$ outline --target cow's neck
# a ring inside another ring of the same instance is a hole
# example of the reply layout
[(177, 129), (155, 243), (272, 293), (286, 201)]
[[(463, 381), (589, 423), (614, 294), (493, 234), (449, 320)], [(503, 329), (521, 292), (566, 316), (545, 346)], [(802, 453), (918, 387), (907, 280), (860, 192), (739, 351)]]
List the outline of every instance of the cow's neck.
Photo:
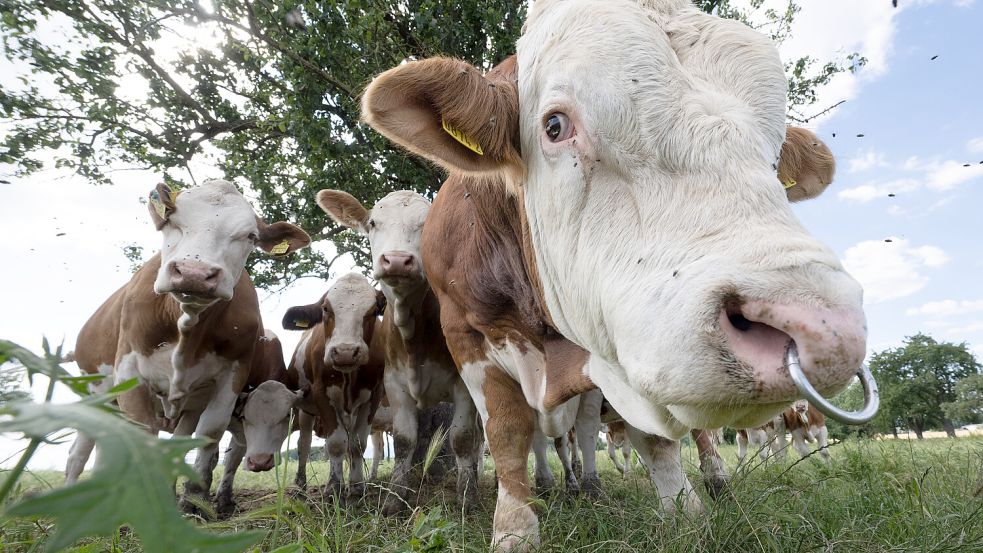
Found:
[(395, 288), (383, 283), (381, 287), (388, 304), (387, 309), (391, 309), (393, 314), (393, 321), (403, 341), (408, 343), (415, 335), (418, 324), (424, 315), (423, 313), (424, 301), (430, 289), (428, 283), (424, 282), (417, 286)]

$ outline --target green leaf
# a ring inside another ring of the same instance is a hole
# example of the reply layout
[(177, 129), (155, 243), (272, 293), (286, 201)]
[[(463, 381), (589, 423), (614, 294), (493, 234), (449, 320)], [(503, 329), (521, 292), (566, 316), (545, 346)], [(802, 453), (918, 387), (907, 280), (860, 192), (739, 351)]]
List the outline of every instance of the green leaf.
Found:
[(43, 348), (45, 352), (45, 357), (40, 357), (25, 348), (7, 340), (0, 340), (0, 364), (10, 360), (15, 360), (21, 363), (27, 371), (29, 378), (37, 374), (42, 374), (52, 379), (62, 381), (74, 391), (81, 395), (88, 395), (87, 377), (77, 377), (72, 375), (59, 365), (61, 358), (61, 346), (55, 353), (51, 353), (46, 339), (43, 339)]
[(184, 519), (178, 512), (173, 492), (173, 482), (179, 476), (194, 478), (198, 475), (183, 461), (186, 451), (201, 444), (201, 440), (186, 438), (161, 440), (148, 434), (131, 423), (102, 408), (112, 396), (89, 396), (76, 403), (63, 405), (22, 403), (11, 404), (7, 409), (14, 417), (0, 423), (0, 432), (22, 432), (28, 436), (42, 438), (69, 426), (94, 438), (100, 450), (96, 466), (88, 480), (24, 500), (7, 510), (8, 516), (54, 518), (55, 528), (45, 547), (51, 551), (65, 549), (83, 537), (112, 535), (124, 523), (140, 538), (144, 550), (151, 553), (206, 551), (210, 553), (239, 552), (259, 540), (263, 533), (215, 534), (205, 532)]

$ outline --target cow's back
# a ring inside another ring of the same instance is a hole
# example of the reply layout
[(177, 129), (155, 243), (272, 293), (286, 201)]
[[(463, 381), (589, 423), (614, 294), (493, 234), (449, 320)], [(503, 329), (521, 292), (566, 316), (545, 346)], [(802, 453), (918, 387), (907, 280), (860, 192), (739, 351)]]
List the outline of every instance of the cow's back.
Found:
[(99, 367), (112, 367), (115, 361), (120, 329), (120, 320), (123, 301), (129, 282), (111, 295), (94, 313), (83, 326), (78, 335), (74, 352), (75, 360), (82, 371), (88, 374), (96, 374), (100, 372)]

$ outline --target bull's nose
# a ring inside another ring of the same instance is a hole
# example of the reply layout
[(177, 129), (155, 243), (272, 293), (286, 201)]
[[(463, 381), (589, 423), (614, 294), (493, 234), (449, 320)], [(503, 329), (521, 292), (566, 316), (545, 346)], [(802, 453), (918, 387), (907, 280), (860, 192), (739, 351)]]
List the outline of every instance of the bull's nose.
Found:
[(857, 308), (829, 308), (761, 301), (730, 300), (720, 312), (720, 326), (734, 354), (753, 368), (758, 388), (764, 398), (778, 400), (797, 396), (785, 362), (786, 350), (793, 341), (798, 349), (802, 368), (809, 380), (821, 392), (829, 394), (838, 392), (851, 382), (866, 355), (866, 324), (863, 312)]
[(362, 351), (361, 345), (356, 344), (340, 344), (329, 347), (329, 357), (332, 364), (336, 366), (350, 366), (357, 365), (359, 361), (359, 356)]
[(247, 469), (253, 472), (260, 472), (267, 471), (273, 468), (274, 460), (273, 454), (267, 453), (260, 454), (257, 454), (247, 457), (246, 461)]
[(221, 268), (197, 261), (189, 260), (171, 262), (168, 267), (168, 274), (172, 291), (180, 293), (197, 294), (213, 294), (217, 289), (221, 273)]
[(414, 276), (417, 272), (418, 265), (414, 255), (406, 252), (399, 252), (394, 251), (385, 253), (380, 256), (380, 266), (385, 276)]

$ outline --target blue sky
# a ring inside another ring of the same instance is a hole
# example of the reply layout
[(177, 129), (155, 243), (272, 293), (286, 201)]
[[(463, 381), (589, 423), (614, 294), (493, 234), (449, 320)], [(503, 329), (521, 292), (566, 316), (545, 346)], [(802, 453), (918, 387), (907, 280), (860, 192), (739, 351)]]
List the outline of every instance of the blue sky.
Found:
[(983, 2), (937, 2), (908, 6), (894, 16), (895, 26), (891, 40), (884, 45), (885, 66), (872, 69), (873, 77), (860, 73), (857, 93), (818, 125), (816, 132), (832, 149), (838, 161), (837, 179), (822, 198), (795, 208), (806, 226), (835, 249), (849, 270), (864, 284), (871, 350), (897, 346), (905, 336), (923, 331), (939, 339), (968, 343), (983, 360), (983, 248), (979, 247), (983, 226), (983, 105), (980, 100), (983, 87)]
[[(803, 9), (793, 27), (793, 39), (780, 47), (785, 60), (808, 54), (823, 61), (858, 51), (871, 61), (858, 75), (840, 75), (822, 92), (816, 111), (843, 99), (847, 102), (811, 126), (832, 149), (839, 163), (836, 180), (823, 197), (794, 207), (804, 224), (818, 237), (830, 244), (865, 288), (871, 352), (899, 345), (904, 337), (923, 330), (939, 339), (968, 343), (983, 360), (983, 248), (979, 247), (983, 226), (983, 104), (983, 26), (983, 0), (899, 0), (900, 8), (891, 8), (891, 0), (799, 0)], [(104, 299), (129, 278), (128, 264), (120, 248), (133, 243), (152, 253), (161, 243), (140, 201), (160, 178), (152, 172), (116, 172), (113, 186), (96, 187), (55, 168), (0, 187), (0, 255), (6, 265), (0, 276), (4, 314), (0, 319), (0, 335), (37, 350), (42, 334), (72, 350), (80, 327)], [(275, 325), (289, 306), (314, 302), (329, 284), (306, 279), (276, 295), (260, 293), (264, 320)], [(68, 446), (45, 446), (31, 466), (62, 468)], [(192, 164), (197, 181), (221, 176), (207, 154)], [(20, 68), (0, 61), (0, 86), (12, 86)], [(3, 460), (24, 444), (0, 437), (0, 466), (13, 464)], [(213, 43), (214, 38), (190, 29), (185, 38), (198, 45)], [(286, 352), (293, 351), (298, 335), (278, 330)], [(340, 275), (352, 265), (345, 257), (337, 265)], [(169, 45), (158, 50), (178, 54), (182, 45)], [(120, 91), (139, 96), (139, 85)], [(69, 400), (72, 394), (60, 390), (55, 398)], [(314, 247), (331, 250), (327, 240)]]

